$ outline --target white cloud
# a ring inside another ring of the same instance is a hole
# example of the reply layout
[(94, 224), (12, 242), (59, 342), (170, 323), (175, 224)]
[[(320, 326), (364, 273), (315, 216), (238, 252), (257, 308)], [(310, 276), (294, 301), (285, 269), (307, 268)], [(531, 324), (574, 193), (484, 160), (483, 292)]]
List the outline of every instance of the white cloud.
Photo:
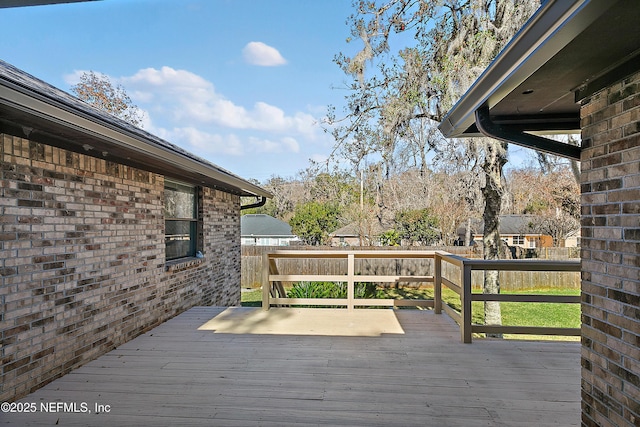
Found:
[[(157, 107), (162, 106), (162, 111), (173, 111), (184, 105), (201, 104), (205, 103), (210, 99), (217, 96), (212, 83), (195, 74), (185, 70), (176, 70), (170, 67), (164, 66), (159, 70), (152, 68), (142, 69), (132, 76), (120, 78), (123, 85), (127, 87), (131, 97), (136, 101), (153, 104)], [(196, 106), (194, 110), (197, 114), (198, 110)]]
[(212, 133), (191, 127), (185, 127), (179, 128), (177, 127), (170, 130), (164, 129), (155, 129), (154, 132), (157, 136), (172, 142), (201, 157), (209, 157), (222, 154), (226, 155), (239, 156), (243, 155), (246, 151), (244, 145), (238, 137), (232, 134), (224, 136), (216, 133)]
[(284, 147), (289, 149), (289, 151), (297, 153), (300, 151), (300, 147), (296, 139), (290, 137), (286, 137), (281, 140)]
[(261, 42), (251, 41), (243, 49), (243, 56), (246, 62), (253, 65), (264, 66), (276, 66), (283, 65), (287, 62), (277, 49)]
[[(300, 141), (307, 147), (310, 142), (322, 142), (324, 135), (315, 117), (307, 112), (298, 111), (291, 114), (276, 106), (259, 100), (249, 107), (238, 105), (217, 91), (213, 83), (192, 72), (164, 66), (159, 69), (151, 68), (142, 69), (130, 76), (111, 78), (112, 82), (122, 85), (135, 103), (144, 111), (144, 129), (197, 155), (215, 161), (218, 156), (240, 157), (258, 154), (297, 154), (302, 151)], [(78, 80), (82, 70), (64, 77), (70, 84)]]
[(174, 143), (201, 157), (209, 157), (217, 155), (222, 155), (241, 156), (254, 153), (297, 153), (301, 150), (296, 139), (291, 137), (285, 137), (278, 139), (273, 139), (261, 138), (252, 136), (244, 137), (233, 134), (223, 135), (216, 133), (212, 133), (191, 127), (177, 127), (170, 130), (159, 128), (152, 130), (155, 135)]
[(311, 114), (297, 111), (294, 115), (288, 115), (280, 108), (261, 101), (256, 102), (251, 109), (238, 105), (217, 92), (213, 84), (195, 74), (185, 70), (176, 70), (170, 67), (164, 66), (159, 70), (152, 68), (142, 69), (132, 76), (120, 79), (135, 101), (149, 104), (148, 109), (151, 114), (160, 114), (181, 125), (197, 126), (208, 124), (235, 129), (266, 131), (275, 133), (292, 132), (312, 136), (320, 130), (316, 125), (317, 121)]
[(64, 81), (70, 86), (74, 86), (80, 82), (80, 76), (85, 72), (81, 70), (74, 70), (73, 73), (67, 74), (66, 73), (63, 77)]
[(289, 137), (285, 137), (274, 141), (274, 140), (252, 137), (248, 138), (248, 144), (252, 152), (269, 153), (298, 153), (300, 149), (298, 142), (293, 138)]

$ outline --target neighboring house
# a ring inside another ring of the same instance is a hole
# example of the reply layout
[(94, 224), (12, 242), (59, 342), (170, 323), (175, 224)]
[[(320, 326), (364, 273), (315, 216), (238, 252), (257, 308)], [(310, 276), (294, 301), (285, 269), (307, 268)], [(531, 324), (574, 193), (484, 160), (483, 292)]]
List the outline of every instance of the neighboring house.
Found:
[[(516, 246), (526, 248), (548, 247), (552, 246), (552, 241), (551, 236), (543, 235), (535, 231), (535, 224), (538, 219), (535, 215), (500, 215), (499, 231), (500, 237), (504, 241), (510, 246)], [(471, 220), (471, 234), (474, 242), (482, 243), (483, 238), (484, 222), (481, 220)], [(466, 224), (458, 229), (459, 240), (464, 241), (466, 233)]]
[(392, 228), (392, 227), (385, 228), (376, 221), (370, 225), (361, 225), (356, 222), (351, 223), (329, 234), (331, 246), (379, 246), (380, 242), (379, 237), (386, 231)]
[[(502, 51), (446, 116), (439, 128), (446, 137), (468, 137), (481, 134), (580, 161), (581, 173), (582, 343), (581, 363), (582, 426), (637, 426), (640, 419), (640, 225), (640, 6), (638, 0), (547, 0)], [(535, 133), (580, 131), (583, 138), (579, 147), (541, 137)]]
[(573, 248), (580, 247), (581, 243), (581, 230), (576, 230), (576, 231), (569, 233), (569, 234), (564, 241), (564, 247), (571, 248)]
[(283, 221), (266, 214), (248, 214), (241, 217), (241, 231), (242, 245), (255, 246), (289, 246), (292, 242), (296, 242), (300, 240), (297, 236), (292, 233), (290, 225)]
[[(499, 235), (510, 246), (516, 246), (530, 249), (535, 248), (554, 247), (553, 236), (539, 232), (540, 225), (548, 219), (534, 215), (524, 214), (526, 215), (500, 215)], [(580, 240), (580, 230), (576, 230), (568, 233), (564, 239), (559, 239), (556, 246), (559, 247), (575, 247), (579, 246)], [(472, 220), (471, 224), (473, 241), (481, 243), (483, 238), (484, 222), (481, 220)], [(464, 242), (466, 231), (466, 224), (458, 229), (458, 233), (459, 241)]]
[(263, 200), (271, 195), (263, 189), (142, 130), (98, 110), (0, 60), (0, 265), (1, 377), (0, 402), (15, 400), (194, 306), (199, 305), (231, 306), (240, 304), (240, 224), (241, 196), (252, 196)]

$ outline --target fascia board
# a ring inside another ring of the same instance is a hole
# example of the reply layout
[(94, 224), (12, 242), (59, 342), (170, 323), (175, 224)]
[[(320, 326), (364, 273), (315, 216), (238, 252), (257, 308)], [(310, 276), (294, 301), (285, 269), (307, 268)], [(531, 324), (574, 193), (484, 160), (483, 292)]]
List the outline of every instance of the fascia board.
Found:
[(578, 0), (573, 2), (566, 0), (550, 0), (543, 5), (538, 10), (485, 70), (469, 89), (447, 114), (439, 126), (440, 130), (445, 137), (464, 137), (463, 133), (475, 123), (475, 111), (483, 105), (493, 107), (555, 55), (608, 9), (619, 0)]
[(8, 86), (6, 81), (2, 81), (4, 86), (0, 86), (0, 102), (10, 107), (83, 133), (107, 142), (111, 144), (131, 150), (152, 158), (170, 162), (187, 171), (192, 171), (230, 186), (248, 195), (267, 197), (272, 197), (272, 194), (249, 182), (197, 161), (170, 149), (142, 139), (106, 123), (100, 123), (86, 115), (73, 110), (60, 103), (55, 103), (43, 97), (35, 97), (24, 92), (18, 85), (16, 89)]

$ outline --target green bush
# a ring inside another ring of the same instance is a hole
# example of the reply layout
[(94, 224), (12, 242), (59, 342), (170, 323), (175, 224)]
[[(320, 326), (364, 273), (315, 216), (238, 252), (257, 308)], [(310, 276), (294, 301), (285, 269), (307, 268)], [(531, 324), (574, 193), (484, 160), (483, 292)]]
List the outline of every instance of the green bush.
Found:
[[(326, 298), (347, 299), (347, 282), (297, 282), (287, 292), (287, 297), (292, 298)], [(373, 298), (376, 294), (376, 284), (356, 282), (354, 285), (354, 292), (355, 298)]]

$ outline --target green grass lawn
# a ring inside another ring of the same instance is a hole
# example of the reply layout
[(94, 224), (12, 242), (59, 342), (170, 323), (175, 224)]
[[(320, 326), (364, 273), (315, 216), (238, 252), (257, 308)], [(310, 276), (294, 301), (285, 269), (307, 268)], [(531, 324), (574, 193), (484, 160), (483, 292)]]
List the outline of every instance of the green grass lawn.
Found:
[[(529, 326), (562, 327), (576, 328), (580, 327), (580, 304), (540, 303), (502, 302), (501, 307), (503, 325), (516, 326)], [(421, 289), (405, 287), (403, 288), (390, 288), (378, 289), (377, 298), (412, 299), (433, 299), (433, 288)], [(510, 292), (510, 294), (570, 295), (580, 295), (580, 289), (546, 289), (542, 290), (530, 290), (519, 292)], [(260, 307), (262, 296), (261, 290), (242, 290), (242, 306)], [(460, 301), (458, 295), (449, 289), (443, 288), (443, 300), (455, 309), (460, 311)], [(483, 324), (483, 302), (472, 302), (472, 315), (473, 323)], [(578, 340), (580, 337), (561, 337), (513, 335), (506, 335), (505, 338), (534, 339), (563, 339)]]
[[(502, 324), (510, 326), (534, 326), (579, 328), (581, 323), (580, 316), (580, 304), (542, 303), (501, 302)], [(381, 290), (379, 294), (379, 298), (418, 298), (429, 299), (433, 298), (433, 289), (415, 289), (401, 288)], [(576, 296), (580, 295), (580, 289), (540, 289), (518, 292), (510, 292), (509, 294), (556, 295), (569, 295)], [(459, 296), (451, 290), (443, 288), (442, 295), (444, 301), (459, 312), (461, 307)], [(484, 315), (483, 302), (472, 302), (472, 321), (476, 324), (484, 324)], [(519, 335), (506, 334), (505, 338), (534, 339), (557, 339), (577, 341), (580, 337), (563, 337), (528, 335)]]
[(260, 289), (247, 290), (243, 289), (241, 293), (241, 305), (244, 307), (262, 307), (262, 290)]

